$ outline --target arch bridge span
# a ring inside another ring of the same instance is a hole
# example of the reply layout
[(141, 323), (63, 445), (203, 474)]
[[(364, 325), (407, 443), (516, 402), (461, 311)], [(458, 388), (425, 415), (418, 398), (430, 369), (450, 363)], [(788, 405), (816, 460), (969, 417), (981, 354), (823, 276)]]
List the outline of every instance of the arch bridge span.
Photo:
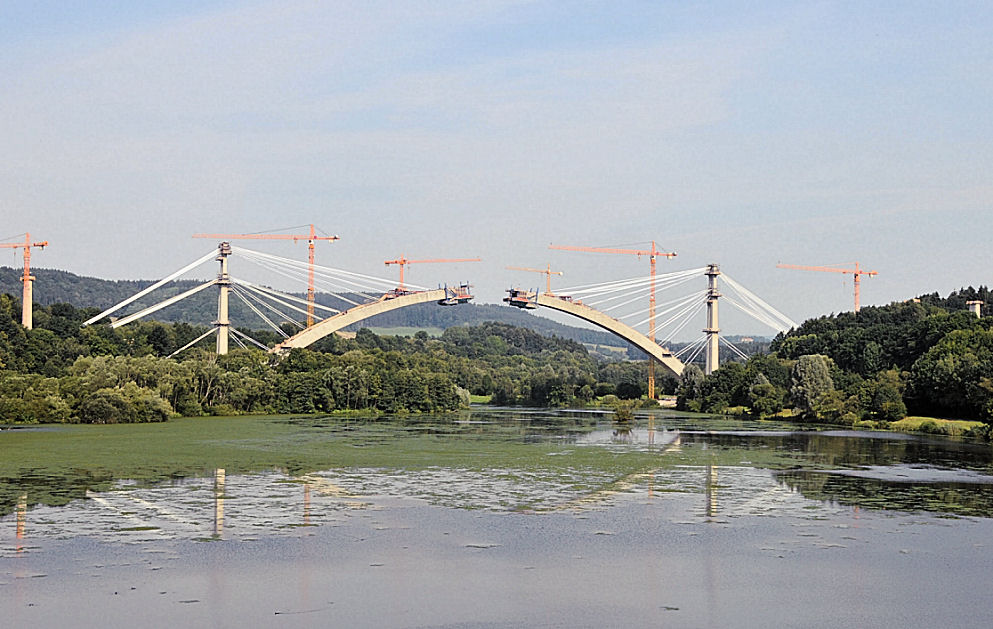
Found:
[(409, 306), (435, 301), (440, 305), (453, 305), (466, 302), (472, 299), (467, 290), (469, 286), (465, 285), (455, 289), (446, 287), (433, 290), (395, 294), (394, 292), (388, 293), (376, 301), (359, 305), (324, 320), (299, 332), (273, 347), (269, 352), (282, 355), (294, 348), (304, 348), (325, 337), (352, 324), (386, 312)]
[(681, 375), (685, 365), (675, 357), (670, 350), (662, 347), (645, 335), (620, 321), (593, 308), (571, 299), (550, 294), (537, 294), (533, 292), (512, 289), (504, 301), (516, 307), (531, 309), (541, 306), (548, 307), (584, 320), (610, 332), (641, 349), (663, 366), (667, 371), (677, 377)]

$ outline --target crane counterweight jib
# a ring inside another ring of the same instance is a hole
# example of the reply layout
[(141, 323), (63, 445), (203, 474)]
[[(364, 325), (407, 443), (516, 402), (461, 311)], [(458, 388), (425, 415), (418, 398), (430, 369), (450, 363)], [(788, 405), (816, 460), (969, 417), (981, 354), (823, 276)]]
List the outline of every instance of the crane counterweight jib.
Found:
[(384, 265), (399, 265), (400, 271), (399, 285), (396, 290), (404, 292), (404, 271), (406, 266), (410, 264), (423, 263), (446, 263), (469, 262), (479, 262), (482, 258), (444, 259), (431, 259), (411, 260), (402, 255), (398, 259), (384, 261)]
[(658, 250), (653, 240), (651, 250), (628, 249), (624, 248), (596, 247), (566, 246), (567, 245), (549, 245), (550, 249), (590, 252), (622, 254), (630, 254), (639, 256), (646, 255), (656, 257), (660, 256), (668, 258), (672, 258), (678, 255), (674, 252), (663, 252)]
[(546, 275), (546, 294), (552, 295), (550, 280), (551, 282), (551, 275), (558, 275), (560, 276), (564, 274), (562, 271), (551, 271), (549, 262), (545, 269), (536, 269), (527, 267), (507, 266), (506, 268), (510, 270), (516, 270), (541, 273)]
[(878, 271), (867, 271), (859, 268), (859, 261), (853, 262), (855, 269), (850, 269), (827, 266), (815, 266), (784, 264), (776, 264), (777, 268), (825, 272), (829, 272), (849, 274), (853, 275), (854, 293), (854, 312), (858, 313), (860, 310), (860, 286), (861, 276), (873, 276), (878, 275)]

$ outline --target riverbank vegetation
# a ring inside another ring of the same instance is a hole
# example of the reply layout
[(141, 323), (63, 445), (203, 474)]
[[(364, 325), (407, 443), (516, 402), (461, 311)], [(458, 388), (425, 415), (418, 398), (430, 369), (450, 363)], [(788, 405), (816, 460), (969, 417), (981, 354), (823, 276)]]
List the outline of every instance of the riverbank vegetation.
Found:
[[(308, 349), (295, 349), (281, 360), (257, 349), (236, 349), (223, 357), (206, 350), (191, 349), (174, 359), (165, 357), (207, 330), (183, 323), (140, 322), (115, 330), (104, 324), (81, 328), (81, 323), (96, 312), (63, 304), (35, 308), (35, 330), (26, 330), (18, 324), (20, 306), (15, 298), (0, 295), (0, 423), (116, 423), (162, 421), (174, 415), (228, 415), (250, 413), (370, 412), (375, 413), (444, 412), (467, 406), (473, 395), (499, 405), (557, 406), (586, 404), (599, 396), (637, 398), (644, 394), (645, 364), (628, 362), (598, 363), (580, 343), (500, 323), (450, 328), (435, 339), (422, 332), (412, 337), (380, 336), (362, 329), (352, 338), (329, 336)], [(276, 342), (275, 334), (246, 330), (262, 342)], [(673, 378), (664, 384), (673, 392), (677, 383)]]
[[(15, 297), (0, 295), (0, 423), (118, 423), (160, 421), (176, 416), (288, 413), (391, 413), (446, 412), (486, 400), (492, 405), (618, 407), (617, 400), (637, 400), (645, 395), (646, 362), (596, 360), (581, 343), (501, 323), (451, 327), (435, 338), (421, 331), (411, 337), (379, 336), (364, 328), (352, 338), (329, 336), (307, 349), (294, 350), (280, 360), (259, 349), (236, 349), (221, 357), (207, 350), (189, 349), (174, 359), (167, 356), (207, 330), (184, 323), (139, 322), (116, 330), (106, 325), (80, 327), (96, 311), (63, 304), (35, 308), (35, 330), (24, 330), (18, 323), (20, 307)], [(689, 364), (680, 379), (660, 375), (655, 386), (660, 394), (675, 394), (677, 409), (867, 427), (886, 427), (911, 415), (980, 422), (966, 427), (939, 421), (895, 424), (896, 429), (988, 435), (993, 413), (993, 318), (978, 318), (955, 304), (976, 298), (989, 301), (988, 290), (956, 293), (944, 301), (935, 297), (813, 319), (774, 340), (768, 353), (752, 355), (746, 362), (728, 362), (709, 377)], [(265, 344), (279, 341), (275, 333), (244, 330)]]
[(948, 434), (959, 432), (988, 435), (993, 416), (993, 317), (978, 318), (970, 312), (951, 306), (972, 299), (989, 302), (989, 290), (983, 289), (956, 292), (944, 301), (933, 295), (914, 301), (811, 319), (773, 341), (770, 354), (753, 356), (743, 364), (727, 364), (707, 378), (696, 367), (688, 366), (680, 381), (677, 406), (685, 410), (720, 413), (736, 407), (762, 417), (787, 416), (801, 422), (819, 422), (865, 427), (887, 427), (911, 414), (974, 421), (966, 427), (936, 420), (904, 421), (893, 428)]
[(889, 429), (901, 432), (917, 432), (950, 436), (975, 435), (979, 434), (989, 436), (989, 425), (978, 421), (953, 420), (929, 417), (909, 416), (889, 424)]

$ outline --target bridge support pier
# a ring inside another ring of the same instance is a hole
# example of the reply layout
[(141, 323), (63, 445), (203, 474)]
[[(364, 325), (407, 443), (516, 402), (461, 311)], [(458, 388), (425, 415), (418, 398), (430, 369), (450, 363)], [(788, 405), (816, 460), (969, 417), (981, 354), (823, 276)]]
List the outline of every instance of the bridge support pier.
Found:
[(217, 320), (213, 323), (217, 329), (216, 350), (217, 355), (227, 355), (230, 325), (228, 306), (230, 289), (230, 277), (228, 271), (228, 257), (232, 252), (230, 244), (226, 241), (219, 244), (217, 260), (220, 264), (220, 270), (217, 283), (219, 287), (218, 308)]
[(720, 274), (719, 265), (710, 263), (705, 274), (708, 278), (707, 311), (707, 327), (703, 330), (706, 334), (705, 365), (705, 375), (709, 375), (719, 368), (719, 341), (718, 308), (718, 299), (721, 295), (718, 291), (717, 279)]

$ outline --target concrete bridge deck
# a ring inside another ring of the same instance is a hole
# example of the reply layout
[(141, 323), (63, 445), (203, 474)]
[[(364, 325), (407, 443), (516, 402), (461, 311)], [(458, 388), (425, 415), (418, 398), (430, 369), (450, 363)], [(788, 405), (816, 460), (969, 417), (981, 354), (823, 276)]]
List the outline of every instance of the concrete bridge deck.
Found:
[(291, 349), (306, 347), (326, 336), (357, 322), (386, 312), (421, 303), (436, 302), (443, 303), (452, 301), (452, 290), (443, 288), (434, 290), (409, 293), (394, 297), (385, 296), (376, 301), (359, 305), (324, 320), (294, 335), (273, 347), (269, 352), (279, 354), (287, 352)]

